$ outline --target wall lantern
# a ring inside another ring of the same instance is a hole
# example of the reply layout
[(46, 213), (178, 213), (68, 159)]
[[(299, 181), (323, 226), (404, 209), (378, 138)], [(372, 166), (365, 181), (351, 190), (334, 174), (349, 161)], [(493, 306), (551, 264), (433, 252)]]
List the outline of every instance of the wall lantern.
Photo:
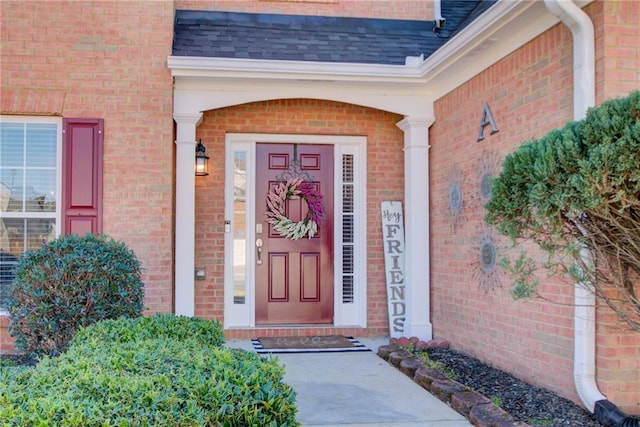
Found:
[(209, 158), (206, 154), (206, 148), (202, 143), (200, 139), (196, 147), (195, 170), (195, 176), (205, 176), (209, 175), (208, 170), (208, 162)]

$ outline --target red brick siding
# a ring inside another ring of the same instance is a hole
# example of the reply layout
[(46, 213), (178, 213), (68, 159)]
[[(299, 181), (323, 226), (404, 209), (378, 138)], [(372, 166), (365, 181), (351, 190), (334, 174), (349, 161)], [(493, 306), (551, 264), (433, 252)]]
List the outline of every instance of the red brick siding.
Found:
[[(173, 1), (152, 2), (74, 1), (37, 2), (3, 1), (1, 11), (2, 60), (0, 66), (3, 114), (61, 115), (65, 117), (103, 118), (105, 122), (104, 157), (104, 205), (103, 232), (127, 243), (136, 253), (143, 265), (146, 290), (145, 304), (149, 311), (172, 311), (172, 263), (174, 142), (172, 112), (172, 79), (165, 60), (171, 53), (173, 22)], [(50, 91), (53, 97), (33, 99), (36, 94)], [(1, 342), (5, 342), (6, 333), (0, 326)]]
[[(565, 25), (558, 25), (436, 102), (436, 123), (431, 127), (432, 279), (432, 315), (435, 335), (450, 339), (453, 346), (533, 383), (550, 389), (579, 403), (573, 382), (573, 285), (541, 276), (543, 295), (556, 303), (541, 301), (514, 302), (508, 294), (509, 278), (502, 274), (500, 287), (488, 291), (480, 287), (482, 276), (477, 270), (479, 238), (483, 233), (492, 234), (504, 254), (508, 253), (509, 243), (482, 225), (483, 210), (479, 193), (479, 180), (483, 165), (489, 169), (493, 158), (502, 158), (525, 140), (540, 136), (572, 119), (572, 37)], [(608, 309), (598, 308), (597, 383), (610, 400), (629, 412), (638, 413), (640, 381), (640, 335), (616, 328), (615, 319)], [(626, 20), (603, 10), (603, 3), (596, 2), (586, 9), (596, 23), (598, 101), (628, 93), (628, 72), (619, 71), (620, 64), (637, 64), (639, 50), (637, 41), (631, 44), (636, 50), (619, 52), (624, 59), (604, 59), (603, 47), (611, 42), (606, 34), (617, 40), (620, 35), (601, 22), (604, 18), (633, 23), (633, 12), (626, 2), (605, 7), (630, 9)], [(457, 179), (462, 187), (464, 200), (463, 209), (454, 231), (452, 216), (448, 209), (448, 188)], [(487, 127), (484, 142), (476, 143), (483, 104), (486, 100), (490, 105), (500, 132), (490, 136)], [(624, 25), (623, 34), (631, 32), (630, 25)]]
[(254, 13), (309, 15), (352, 17), (361, 17), (391, 19), (433, 20), (433, 9), (431, 1), (419, 0), (395, 0), (391, 1), (371, 0), (211, 0), (207, 1), (193, 0), (176, 0), (176, 9), (224, 11)]
[[(196, 282), (196, 315), (207, 318), (223, 318), (223, 303), (224, 187), (224, 142), (226, 133), (267, 133), (345, 135), (363, 135), (367, 137), (368, 203), (367, 209), (368, 269), (368, 330), (358, 330), (357, 336), (388, 334), (388, 323), (386, 311), (386, 295), (379, 208), (381, 200), (403, 200), (403, 132), (395, 125), (403, 117), (393, 114), (342, 103), (300, 99), (293, 99), (253, 103), (205, 112), (203, 122), (197, 129), (197, 137), (202, 138), (210, 158), (210, 176), (197, 179), (196, 198), (196, 266), (207, 268), (207, 280)], [(234, 336), (255, 336), (248, 330), (244, 335), (240, 332), (233, 332)]]
[(596, 25), (596, 41), (597, 45), (596, 60), (598, 73), (596, 81), (597, 85), (596, 102), (600, 103), (607, 99), (625, 96), (631, 91), (640, 89), (640, 25), (640, 3), (632, 1), (606, 1), (602, 2), (595, 2), (589, 6), (590, 13)]
[(0, 354), (10, 353), (14, 353), (15, 351), (13, 338), (10, 335), (7, 329), (9, 321), (9, 318), (5, 316), (0, 316)]
[[(608, 99), (626, 96), (631, 91), (640, 89), (640, 20), (640, 3), (636, 2), (619, 1), (613, 2), (593, 2), (587, 9), (594, 22), (596, 42), (596, 104)], [(640, 414), (640, 334), (621, 327), (620, 323), (611, 311), (604, 307), (598, 307), (597, 344), (597, 381), (602, 392), (612, 401), (629, 413)]]

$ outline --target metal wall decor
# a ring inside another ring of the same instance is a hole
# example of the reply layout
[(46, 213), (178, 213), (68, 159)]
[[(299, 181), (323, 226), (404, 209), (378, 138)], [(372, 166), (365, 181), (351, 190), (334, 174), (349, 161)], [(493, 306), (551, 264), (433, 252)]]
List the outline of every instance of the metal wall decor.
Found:
[(500, 169), (501, 161), (498, 155), (495, 151), (485, 151), (482, 155), (481, 160), (477, 166), (478, 182), (478, 192), (480, 203), (483, 207), (485, 203), (488, 202), (491, 197), (491, 180), (498, 175)]
[(453, 168), (449, 178), (449, 185), (447, 189), (447, 197), (448, 215), (450, 224), (453, 229), (457, 229), (461, 222), (463, 209), (465, 203), (463, 189), (463, 175), (460, 169), (457, 166)]
[(473, 278), (478, 281), (478, 287), (486, 292), (501, 286), (501, 270), (499, 264), (499, 260), (503, 249), (495, 243), (495, 239), (492, 232), (482, 227), (473, 245), (473, 254), (474, 260), (472, 261), (473, 273)]
[(457, 214), (459, 213), (462, 207), (462, 191), (458, 184), (452, 184), (449, 189), (449, 206), (452, 213)]

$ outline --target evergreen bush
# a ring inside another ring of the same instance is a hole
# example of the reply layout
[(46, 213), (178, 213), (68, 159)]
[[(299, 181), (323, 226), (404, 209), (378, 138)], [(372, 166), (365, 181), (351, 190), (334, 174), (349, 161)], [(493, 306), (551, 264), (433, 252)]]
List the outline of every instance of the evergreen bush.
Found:
[(149, 339), (163, 339), (178, 340), (186, 338), (196, 339), (211, 346), (222, 346), (224, 342), (223, 330), (220, 322), (207, 320), (194, 317), (176, 316), (169, 314), (158, 313), (152, 316), (133, 318), (121, 318), (113, 320), (104, 320), (90, 326), (79, 328), (71, 342), (76, 345), (96, 345), (102, 342), (118, 343), (133, 342)]
[[(151, 318), (121, 319), (100, 322), (82, 329), (61, 356), (55, 358), (43, 357), (35, 368), (3, 374), (7, 369), (0, 369), (0, 419), (7, 427), (36, 425), (75, 426), (152, 426), (156, 427), (193, 426), (297, 426), (295, 392), (283, 382), (284, 368), (276, 359), (264, 359), (255, 353), (223, 348), (218, 338), (223, 333), (219, 322), (157, 314)], [(135, 333), (128, 334), (130, 327)]]
[[(528, 141), (504, 159), (502, 173), (492, 182), (492, 197), (485, 206), (487, 210), (485, 221), (515, 241), (530, 240), (537, 244), (547, 256), (544, 266), (550, 274), (568, 277), (585, 285), (607, 304), (631, 327), (640, 333), (640, 91), (635, 91), (625, 98), (609, 100), (587, 112), (585, 119), (569, 123), (561, 129), (553, 130), (541, 138)], [(523, 253), (514, 263), (504, 262), (514, 278), (513, 294), (517, 297), (537, 296), (538, 279), (536, 273), (537, 261)]]
[(56, 356), (64, 350), (78, 328), (105, 319), (140, 316), (143, 308), (144, 285), (141, 280), (141, 267), (134, 253), (123, 243), (102, 235), (88, 234), (84, 236), (66, 235), (42, 245), (39, 249), (26, 252), (16, 266), (13, 288), (9, 301), (10, 324), (9, 331), (15, 338), (15, 345), (19, 351), (37, 356), (46, 355)]

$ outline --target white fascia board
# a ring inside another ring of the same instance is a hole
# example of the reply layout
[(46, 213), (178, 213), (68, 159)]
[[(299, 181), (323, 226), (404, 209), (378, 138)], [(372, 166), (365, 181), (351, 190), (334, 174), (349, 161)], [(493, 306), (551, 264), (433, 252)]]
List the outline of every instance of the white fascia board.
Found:
[[(420, 66), (420, 74), (424, 76), (435, 100), (443, 96), (546, 31), (553, 26), (559, 23), (559, 19), (549, 12), (542, 1), (526, 0), (522, 1), (500, 0), (423, 62)], [(580, 0), (575, 3), (582, 8), (593, 0)]]
[(274, 85), (274, 80), (247, 80), (222, 78), (176, 77), (174, 87), (174, 114), (199, 112), (252, 102), (280, 99), (298, 98), (323, 99), (361, 105), (405, 115), (422, 117), (432, 115), (432, 99), (425, 84), (412, 84), (351, 82), (289, 81), (281, 81)]
[(263, 80), (287, 80), (335, 82), (340, 81), (383, 82), (415, 82), (421, 80), (423, 76), (419, 70), (420, 63), (409, 65), (361, 64), (300, 61), (266, 60), (227, 58), (193, 57), (186, 57), (168, 56), (168, 65), (174, 77), (204, 77)]

